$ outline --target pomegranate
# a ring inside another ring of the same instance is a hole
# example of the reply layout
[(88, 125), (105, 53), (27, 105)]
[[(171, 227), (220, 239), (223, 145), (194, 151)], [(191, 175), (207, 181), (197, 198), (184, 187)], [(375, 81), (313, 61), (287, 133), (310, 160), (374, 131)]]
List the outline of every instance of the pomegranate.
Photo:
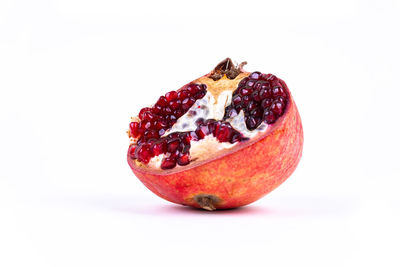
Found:
[(209, 210), (233, 208), (249, 204), (270, 192), (287, 179), (295, 169), (301, 157), (303, 142), (303, 131), (299, 113), (285, 82), (274, 75), (257, 72), (248, 73), (243, 70), (245, 62), (236, 67), (229, 57), (215, 67), (210, 73), (185, 85), (177, 91), (171, 91), (160, 97), (152, 106), (142, 108), (137, 117), (132, 117), (128, 132), (130, 143), (128, 151), (128, 162), (135, 175), (142, 181), (144, 185), (157, 195), (171, 202)]

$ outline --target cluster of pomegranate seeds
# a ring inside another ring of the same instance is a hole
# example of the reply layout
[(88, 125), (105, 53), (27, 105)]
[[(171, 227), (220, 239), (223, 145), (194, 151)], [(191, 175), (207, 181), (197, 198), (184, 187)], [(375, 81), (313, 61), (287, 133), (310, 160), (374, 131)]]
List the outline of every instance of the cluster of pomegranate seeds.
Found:
[(169, 169), (174, 168), (177, 164), (183, 166), (190, 163), (190, 158), (189, 151), (191, 146), (190, 143), (191, 140), (197, 141), (206, 138), (204, 137), (211, 134), (221, 142), (226, 142), (235, 143), (235, 142), (247, 140), (241, 133), (234, 129), (232, 127), (229, 122), (221, 121), (217, 121), (212, 119), (208, 120), (199, 119), (196, 123), (197, 127), (195, 131), (185, 132), (175, 132), (168, 135), (157, 140), (155, 139), (148, 140), (147, 142), (139, 142), (137, 147), (132, 145), (129, 150), (129, 154), (132, 159), (137, 159), (145, 164), (149, 163), (150, 159), (161, 154), (165, 154), (161, 164), (161, 169)]
[(133, 159), (137, 159), (145, 164), (149, 163), (150, 159), (155, 156), (162, 154), (166, 154), (163, 159), (161, 166), (161, 168), (166, 169), (174, 168), (177, 163), (182, 166), (190, 163), (189, 157), (190, 141), (191, 139), (190, 132), (176, 132), (168, 135), (157, 140), (153, 139), (146, 142), (143, 142), (136, 147), (131, 154), (131, 150), (129, 150), (129, 154)]
[(165, 96), (161, 96), (153, 107), (147, 107), (140, 110), (139, 115), (140, 122), (130, 122), (130, 137), (139, 138), (140, 142), (145, 142), (151, 139), (157, 139), (164, 134), (166, 130), (173, 126), (177, 120), (189, 110), (196, 100), (204, 97), (206, 93), (206, 84), (194, 84), (192, 83), (177, 91), (172, 91), (165, 94)]
[(274, 123), (283, 113), (286, 107), (288, 94), (285, 91), (282, 85), (277, 77), (271, 74), (262, 74), (259, 72), (253, 72), (247, 77), (241, 80), (237, 89), (233, 92), (231, 105), (227, 106), (225, 110), (224, 120), (235, 116), (242, 110), (244, 111), (246, 127), (250, 130), (255, 130), (263, 121), (269, 124)]
[(194, 132), (199, 139), (203, 139), (207, 135), (212, 134), (220, 142), (226, 142), (235, 143), (235, 142), (248, 140), (248, 138), (244, 137), (241, 133), (233, 128), (229, 122), (223, 121), (217, 121), (213, 119), (203, 120), (205, 119), (200, 119), (196, 121), (197, 128)]

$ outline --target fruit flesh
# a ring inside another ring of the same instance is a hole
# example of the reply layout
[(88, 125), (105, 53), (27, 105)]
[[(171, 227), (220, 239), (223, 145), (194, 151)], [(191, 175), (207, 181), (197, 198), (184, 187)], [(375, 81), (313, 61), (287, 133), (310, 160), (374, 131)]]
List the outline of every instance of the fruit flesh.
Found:
[[(294, 170), (300, 158), (303, 144), (303, 135), (300, 117), (295, 104), (285, 83), (279, 80), (287, 95), (288, 100), (283, 115), (275, 120), (273, 124), (268, 127), (265, 132), (246, 142), (241, 143), (227, 150), (222, 150), (208, 158), (193, 162), (183, 167), (166, 170), (152, 169), (148, 168), (128, 155), (128, 162), (136, 176), (152, 191), (159, 196), (172, 202), (208, 209), (221, 209), (237, 207), (251, 203), (271, 191), (285, 180)], [(215, 81), (206, 76), (192, 82), (207, 84), (215, 89), (212, 93), (217, 94), (219, 90), (236, 83), (235, 89), (243, 78), (249, 76), (251, 73), (240, 73), (235, 79), (231, 80), (225, 76)]]

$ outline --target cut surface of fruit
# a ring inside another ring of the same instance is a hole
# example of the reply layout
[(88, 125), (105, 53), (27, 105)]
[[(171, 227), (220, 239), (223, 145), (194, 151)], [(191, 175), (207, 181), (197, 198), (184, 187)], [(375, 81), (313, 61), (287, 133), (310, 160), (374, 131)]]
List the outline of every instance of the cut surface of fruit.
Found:
[[(128, 132), (130, 143), (128, 154), (128, 162), (134, 172), (148, 188), (160, 196), (173, 202), (203, 208), (208, 210), (235, 207), (243, 204), (229, 201), (218, 192), (230, 182), (236, 181), (236, 176), (241, 173), (243, 182), (248, 177), (256, 176), (261, 179), (263, 171), (282, 171), (278, 178), (287, 177), (294, 169), (300, 159), (303, 141), (303, 136), (300, 118), (295, 104), (285, 83), (274, 75), (257, 72), (246, 73), (243, 69), (244, 63), (237, 66), (228, 58), (220, 63), (210, 73), (195, 80), (175, 91), (170, 91), (158, 98), (153, 105), (142, 108), (137, 116), (132, 117)], [(265, 162), (246, 172), (248, 166), (241, 169), (232, 168), (236, 174), (221, 173), (221, 166), (212, 167), (204, 173), (204, 169), (217, 162), (227, 165), (234, 164), (252, 166), (261, 159)], [(186, 196), (172, 196), (186, 190), (177, 189), (183, 183), (189, 188), (197, 188), (192, 195), (185, 192)], [(264, 193), (273, 189), (280, 182), (267, 180), (271, 183), (263, 190), (256, 190)], [(254, 197), (255, 193), (247, 194), (245, 204)], [(231, 160), (241, 153), (244, 158), (235, 159), (237, 162)], [(164, 183), (175, 184), (175, 189), (169, 188)], [(209, 180), (211, 173), (215, 173), (215, 180)], [(272, 138), (278, 135), (284, 136), (277, 140)], [(192, 177), (192, 181), (187, 181), (187, 177)], [(275, 166), (275, 170), (270, 170), (271, 166)], [(220, 190), (211, 189), (220, 186)], [(255, 149), (251, 154), (250, 148)], [(276, 151), (270, 156), (271, 151)], [(242, 193), (246, 195), (246, 189)], [(204, 203), (208, 203), (207, 208)]]
[[(167, 169), (188, 165), (193, 161), (206, 159), (225, 149), (230, 149), (233, 144), (238, 144), (248, 141), (255, 136), (263, 133), (268, 129), (268, 125), (273, 124), (284, 112), (287, 102), (288, 95), (277, 77), (271, 74), (263, 74), (259, 72), (254, 72), (239, 78), (240, 70), (232, 71), (229, 77), (225, 75), (217, 79), (218, 65), (213, 77), (208, 81), (195, 81), (176, 91), (171, 91), (160, 97), (153, 106), (142, 108), (139, 113), (129, 125), (129, 135), (136, 152), (130, 155), (132, 159), (137, 160), (144, 167)], [(200, 141), (209, 135), (213, 136), (217, 142), (211, 142), (209, 137), (207, 142)], [(203, 154), (197, 151), (207, 149)], [(164, 155), (161, 160), (156, 156)], [(192, 147), (193, 142), (199, 143)], [(198, 157), (192, 157), (193, 153)], [(222, 83), (218, 82), (222, 79)]]

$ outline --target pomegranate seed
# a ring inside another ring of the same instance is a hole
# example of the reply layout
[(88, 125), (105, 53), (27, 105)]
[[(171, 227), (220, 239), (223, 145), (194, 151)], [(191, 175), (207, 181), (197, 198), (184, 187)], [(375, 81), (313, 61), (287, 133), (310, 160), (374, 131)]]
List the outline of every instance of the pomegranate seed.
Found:
[(180, 108), (181, 104), (181, 101), (179, 100), (175, 100), (177, 101), (173, 101), (169, 102), (169, 106), (174, 110), (175, 110), (179, 108)]
[(259, 95), (261, 99), (267, 99), (265, 98), (269, 97), (268, 89), (267, 88), (263, 88), (262, 90), (261, 88)]
[(161, 169), (171, 169), (175, 167), (176, 165), (176, 159), (171, 157), (167, 157), (169, 158), (164, 158), (162, 161), (161, 165)]
[(151, 108), (145, 107), (147, 108), (142, 108), (139, 113), (139, 117), (141, 121), (142, 120), (144, 119), (144, 113), (146, 112), (150, 112), (151, 110)]
[(268, 88), (267, 91), (268, 95), (271, 96), (273, 95), (272, 91), (274, 90), (272, 88)]
[(188, 165), (190, 163), (189, 154), (187, 153), (183, 153), (185, 154), (180, 155), (177, 160), (178, 165), (183, 166)]
[(138, 129), (139, 133), (139, 136), (144, 134), (145, 130), (144, 128), (140, 128), (140, 122), (139, 124), (139, 131)]
[(195, 96), (196, 99), (200, 99), (204, 97), (206, 95), (206, 91), (205, 90), (203, 91), (198, 92)]
[(284, 104), (285, 104), (286, 101), (285, 100), (282, 96), (278, 96), (280, 97), (276, 97), (275, 100), (276, 101), (280, 102)]
[(160, 121), (156, 121), (155, 127), (157, 130), (164, 129), (168, 127), (168, 123), (164, 120), (158, 120)]
[(128, 153), (131, 159), (136, 159), (135, 154), (135, 148), (137, 148), (133, 145), (131, 145), (128, 150)]
[(198, 139), (203, 139), (205, 136), (209, 134), (209, 130), (207, 125), (200, 125), (196, 130), (196, 135), (200, 138)]
[(151, 138), (159, 138), (159, 135), (157, 131), (155, 130), (147, 130), (146, 132), (145, 130), (144, 136), (145, 134), (146, 138), (150, 139)]
[(255, 109), (250, 112), (250, 115), (254, 117), (261, 118), (263, 114), (263, 113), (262, 109), (258, 108)]
[(251, 79), (256, 79), (256, 80), (260, 78), (261, 73), (259, 72), (254, 72), (250, 74), (249, 77)]
[(138, 124), (139, 129), (143, 131), (144, 133), (145, 127), (145, 123), (147, 122), (144, 121), (139, 122), (139, 126)]
[(272, 102), (272, 100), (270, 99), (264, 99), (261, 103), (261, 107), (265, 109), (266, 108), (271, 106)]
[(183, 143), (187, 145), (190, 145), (190, 142), (192, 138), (190, 134), (191, 133), (185, 133), (182, 139)]
[(177, 99), (177, 95), (178, 96), (176, 91), (171, 91), (165, 94), (166, 101), (167, 100), (169, 102)]
[(237, 95), (233, 97), (232, 100), (232, 101), (234, 105), (239, 105), (241, 103), (242, 99), (240, 95)]
[(151, 129), (159, 130), (156, 128), (157, 122), (158, 121), (153, 121), (152, 124)]
[(166, 143), (164, 142), (158, 142), (160, 143), (155, 143), (152, 148), (153, 155), (156, 156), (157, 156), (166, 152)]
[(232, 108), (226, 111), (226, 113), (227, 117), (225, 118), (230, 118), (234, 117), (238, 115), (238, 113), (235, 108)]
[(242, 88), (241, 90), (241, 94), (244, 96), (250, 95), (252, 93), (252, 89), (250, 88)]
[(192, 95), (196, 94), (199, 90), (198, 86), (195, 84), (191, 84), (187, 85), (187, 88), (186, 88), (189, 94)]
[(264, 113), (264, 121), (268, 124), (273, 124), (271, 123), (275, 122), (276, 119), (274, 113), (269, 110), (265, 110)]
[(182, 108), (185, 110), (191, 109), (189, 108), (195, 103), (195, 99), (191, 97), (189, 98), (185, 98), (182, 102)]
[(166, 119), (173, 123), (175, 123), (177, 120), (176, 116), (172, 115), (168, 115), (170, 116), (166, 116), (169, 117)]
[(246, 121), (246, 125), (249, 130), (254, 130), (257, 126), (257, 122), (255, 118), (251, 117), (247, 117)]
[(155, 115), (150, 112), (152, 111), (147, 111), (145, 112), (144, 112), (143, 116), (143, 120), (152, 121), (153, 121), (157, 118), (156, 117)]
[(166, 115), (172, 114), (173, 111), (172, 110), (170, 107), (165, 107), (163, 110), (163, 114)]
[(232, 129), (225, 125), (221, 125), (217, 131), (216, 129), (216, 133), (215, 137), (221, 142), (226, 142), (230, 140), (232, 133)]
[(258, 91), (254, 91), (252, 95), (253, 99), (254, 100), (258, 102), (262, 100), (261, 99)]
[(131, 136), (136, 138), (137, 137), (139, 136), (139, 123), (137, 122), (131, 122), (130, 125), (130, 134)]
[(141, 128), (144, 129), (149, 129), (151, 126), (151, 122), (147, 121), (143, 121), (140, 123), (143, 123)]
[(161, 96), (158, 100), (156, 104), (157, 105), (161, 106), (162, 107), (166, 107), (168, 103), (167, 99), (163, 96)]
[(176, 151), (180, 143), (180, 140), (177, 138), (176, 138), (169, 140), (167, 143), (167, 151), (171, 153)]
[(270, 83), (268, 82), (264, 82), (261, 87), (261, 89), (266, 89), (271, 88)]
[(255, 83), (255, 81), (253, 80), (249, 80), (246, 85), (249, 87), (252, 87)]
[(174, 133), (169, 134), (168, 138), (171, 139), (178, 138), (179, 139), (180, 134), (178, 132), (174, 132)]
[(209, 132), (210, 133), (214, 133), (215, 131), (215, 129), (219, 123), (220, 122), (210, 121), (212, 122), (207, 122), (206, 125), (208, 126)]
[(249, 111), (250, 111), (256, 108), (258, 107), (256, 106), (258, 106), (256, 102), (252, 101), (248, 104), (247, 109)]
[(222, 122), (220, 121), (219, 121), (215, 123), (214, 124), (212, 128), (212, 134), (215, 136), (217, 132), (218, 132), (220, 127), (221, 127)]
[(255, 90), (260, 91), (258, 90), (262, 89), (263, 85), (265, 88), (266, 82), (264, 81), (257, 81), (253, 87)]
[(278, 79), (273, 79), (275, 80), (271, 80), (270, 83), (272, 88), (277, 87), (282, 87)]
[(250, 78), (246, 77), (242, 79), (239, 84), (238, 87), (242, 87), (246, 85), (247, 81), (249, 81), (249, 79)]
[(152, 111), (151, 109), (152, 113), (157, 114), (161, 114), (162, 112), (162, 107), (160, 105), (156, 104), (152, 109)]
[(277, 87), (273, 88), (272, 92), (273, 94), (273, 96), (285, 96), (285, 93), (282, 87)]
[(279, 102), (275, 102), (271, 105), (271, 109), (274, 114), (278, 116), (280, 116), (283, 112), (283, 104)]
[(186, 99), (189, 95), (189, 92), (186, 90), (180, 90), (182, 91), (178, 91), (178, 96), (177, 94), (178, 99), (182, 101), (182, 100)]
[(184, 111), (182, 109), (178, 109), (174, 111), (173, 113), (177, 119), (178, 118), (179, 118), (184, 115)]
[(242, 106), (244, 107), (248, 105), (250, 100), (249, 96), (244, 96), (242, 100)]
[(191, 140), (196, 141), (198, 141), (200, 139), (196, 133), (197, 132), (190, 132), (190, 134)]
[(151, 149), (150, 151), (150, 146), (147, 144), (142, 144), (144, 145), (140, 145), (135, 152), (135, 155), (138, 160), (146, 164), (150, 161), (150, 159), (152, 156)]

